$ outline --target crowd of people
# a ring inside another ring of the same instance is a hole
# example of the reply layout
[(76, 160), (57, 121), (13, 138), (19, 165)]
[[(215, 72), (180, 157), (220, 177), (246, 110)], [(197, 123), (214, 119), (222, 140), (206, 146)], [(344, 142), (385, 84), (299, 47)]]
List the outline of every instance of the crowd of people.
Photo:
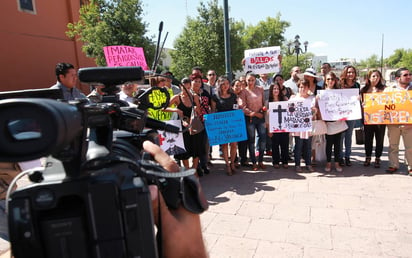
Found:
[[(303, 72), (297, 65), (291, 69), (289, 79), (285, 81), (282, 74), (254, 74), (249, 72), (231, 81), (225, 76), (218, 76), (215, 70), (211, 69), (204, 75), (201, 67), (193, 67), (191, 74), (181, 80), (178, 86), (171, 83), (177, 81), (169, 70), (150, 78), (150, 86), (167, 87), (171, 97), (168, 107), (149, 115), (156, 119), (164, 121), (172, 119), (181, 120), (183, 131), (184, 147), (186, 152), (174, 155), (177, 162), (188, 168), (195, 168), (199, 177), (209, 173), (212, 165), (212, 149), (209, 145), (206, 130), (196, 134), (190, 134), (190, 122), (193, 111), (203, 121), (203, 116), (210, 113), (241, 109), (245, 117), (247, 141), (219, 145), (219, 154), (225, 162), (227, 175), (233, 175), (242, 167), (249, 167), (254, 171), (267, 169), (263, 161), (264, 155), (271, 157), (273, 167), (287, 169), (293, 160), (297, 173), (305, 170), (312, 172), (317, 164), (315, 146), (319, 139), (310, 132), (270, 132), (269, 127), (269, 117), (266, 111), (270, 102), (308, 99), (312, 104), (312, 121), (324, 120), (318, 106), (318, 90), (359, 89), (359, 100), (363, 103), (363, 94), (367, 93), (409, 90), (411, 86), (410, 70), (401, 67), (395, 74), (397, 85), (393, 87), (386, 87), (381, 72), (375, 69), (370, 70), (365, 79), (365, 85), (361, 88), (356, 67), (350, 65), (346, 66), (339, 75), (333, 72), (329, 63), (323, 63), (320, 68), (320, 74), (310, 67)], [(356, 127), (363, 127), (365, 137), (365, 156), (364, 166), (380, 167), (386, 130), (389, 138), (389, 166), (386, 171), (392, 173), (399, 169), (399, 146), (400, 136), (403, 137), (406, 153), (406, 162), (409, 172), (412, 176), (412, 150), (408, 140), (412, 131), (412, 125), (374, 125), (364, 124), (363, 119), (339, 121), (346, 124), (344, 131), (324, 135), (326, 157), (324, 171), (329, 173), (333, 168), (338, 172), (342, 172), (344, 167), (352, 167), (352, 135)], [(72, 99), (83, 94), (73, 87), (71, 93), (66, 89), (71, 87), (75, 73), (68, 73), (64, 76), (58, 74), (56, 70), (59, 81), (53, 87), (62, 88), (65, 98)], [(124, 84), (119, 95), (120, 99), (134, 105), (138, 90), (138, 84)], [(325, 121), (327, 126), (336, 126), (333, 121)], [(372, 164), (372, 148), (375, 147), (375, 157)], [(306, 166), (301, 166), (302, 159)]]
[[(350, 65), (345, 67), (339, 76), (332, 71), (330, 64), (322, 63), (319, 76), (311, 67), (302, 72), (299, 66), (291, 68), (289, 79), (285, 81), (281, 73), (272, 75), (247, 73), (231, 81), (226, 76), (218, 76), (215, 70), (211, 69), (204, 75), (201, 67), (193, 67), (191, 74), (181, 80), (178, 85), (172, 84), (177, 80), (169, 70), (149, 77), (150, 87), (166, 88), (171, 96), (167, 106), (159, 110), (148, 110), (148, 115), (153, 118), (164, 121), (173, 119), (181, 121), (185, 151), (171, 156), (177, 163), (186, 168), (194, 168), (199, 177), (209, 173), (213, 165), (212, 152), (205, 129), (193, 134), (190, 129), (192, 116), (198, 116), (204, 123), (204, 116), (211, 113), (228, 111), (240, 109), (244, 112), (247, 140), (223, 144), (219, 148), (219, 153), (225, 162), (227, 175), (231, 176), (237, 173), (242, 167), (254, 170), (268, 170), (264, 163), (264, 154), (270, 157), (274, 169), (287, 169), (293, 161), (296, 172), (312, 172), (318, 164), (314, 147), (315, 138), (311, 131), (297, 132), (270, 132), (267, 110), (269, 103), (292, 100), (309, 100), (311, 104), (312, 121), (324, 121), (327, 126), (335, 122), (324, 120), (318, 106), (318, 90), (332, 91), (338, 89), (359, 89), (359, 101), (363, 101), (363, 93), (386, 92), (411, 90), (411, 72), (405, 68), (398, 69), (395, 74), (397, 85), (393, 87), (386, 86), (379, 70), (369, 70), (363, 88), (358, 82), (358, 76), (356, 68)], [(385, 172), (394, 173), (400, 168), (399, 157), (399, 147), (401, 135), (403, 139), (408, 174), (412, 176), (412, 125), (405, 124), (387, 125), (369, 125), (360, 120), (345, 120), (345, 130), (325, 135), (325, 161), (324, 172), (330, 172), (333, 168), (338, 172), (343, 172), (344, 168), (352, 166), (352, 135), (355, 127), (363, 127), (365, 135), (365, 157), (364, 166), (370, 166), (372, 162), (372, 153), (375, 146), (373, 167), (380, 168), (386, 130), (389, 141), (388, 151), (389, 165)], [(99, 102), (104, 94), (101, 85), (94, 85), (91, 93), (87, 97), (75, 87), (77, 83), (77, 74), (73, 64), (59, 63), (56, 67), (57, 83), (51, 87), (61, 89), (65, 100), (73, 100), (77, 98), (87, 98), (92, 102)], [(136, 98), (139, 94), (139, 85), (132, 82), (122, 85), (119, 94), (119, 99), (131, 106), (137, 105)], [(14, 172), (19, 170), (18, 164), (10, 164), (0, 169)], [(160, 158), (167, 154), (150, 145), (150, 152), (155, 151)], [(195, 226), (199, 232), (198, 217), (191, 217), (191, 221), (196, 221)], [(302, 158), (305, 165), (301, 166)]]

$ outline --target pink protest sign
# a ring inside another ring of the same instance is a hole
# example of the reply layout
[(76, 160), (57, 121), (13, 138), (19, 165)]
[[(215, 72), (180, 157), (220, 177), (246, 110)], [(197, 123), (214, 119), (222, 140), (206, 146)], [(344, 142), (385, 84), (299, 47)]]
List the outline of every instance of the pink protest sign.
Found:
[(143, 50), (144, 49), (140, 47), (122, 46), (107, 46), (103, 48), (107, 65), (108, 67), (129, 66), (141, 66), (145, 70), (149, 69), (146, 62)]

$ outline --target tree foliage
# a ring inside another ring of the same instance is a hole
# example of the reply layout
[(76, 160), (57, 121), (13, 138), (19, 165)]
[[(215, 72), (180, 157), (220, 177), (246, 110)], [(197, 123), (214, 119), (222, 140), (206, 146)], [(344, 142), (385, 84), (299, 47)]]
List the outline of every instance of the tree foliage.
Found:
[(251, 49), (258, 48), (274, 46), (281, 46), (285, 40), (284, 35), (286, 28), (290, 26), (290, 22), (282, 21), (280, 18), (281, 16), (279, 12), (275, 18), (271, 17), (267, 17), (265, 21), (261, 21), (256, 25), (248, 25), (245, 29), (244, 38), (243, 36), (244, 43), (247, 49)]
[[(204, 70), (213, 69), (219, 74), (225, 74), (225, 57), (224, 24), (224, 12), (223, 8), (218, 6), (218, 0), (211, 0), (206, 4), (201, 2), (199, 7), (197, 8), (198, 16), (194, 18), (186, 17), (186, 24), (181, 33), (174, 43), (174, 50), (171, 54), (173, 61), (171, 69), (176, 76), (183, 77), (191, 72), (192, 67), (197, 66), (201, 66)], [(244, 48), (241, 39), (241, 31), (242, 25), (231, 19), (229, 21), (230, 32), (231, 62), (233, 70), (240, 69), (240, 66)]]
[(130, 46), (143, 47), (145, 53), (146, 61), (150, 64), (153, 60), (153, 55), (155, 47), (150, 37), (145, 36), (147, 24), (142, 21), (143, 10), (141, 0), (92, 0), (88, 3), (83, 5), (80, 10), (80, 18), (78, 22), (68, 24), (68, 31), (65, 33), (70, 37), (76, 37), (84, 43), (82, 49), (85, 54), (89, 57), (95, 58), (97, 64), (102, 66), (107, 64), (104, 57), (103, 47), (113, 45), (125, 45)]

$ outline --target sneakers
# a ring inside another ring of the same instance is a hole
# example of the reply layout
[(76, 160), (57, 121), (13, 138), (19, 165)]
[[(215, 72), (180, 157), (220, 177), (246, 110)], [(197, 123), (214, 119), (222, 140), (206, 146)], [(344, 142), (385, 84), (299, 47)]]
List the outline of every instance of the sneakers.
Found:
[(297, 174), (298, 173), (302, 172), (302, 168), (300, 166), (296, 166), (295, 171), (296, 169)]

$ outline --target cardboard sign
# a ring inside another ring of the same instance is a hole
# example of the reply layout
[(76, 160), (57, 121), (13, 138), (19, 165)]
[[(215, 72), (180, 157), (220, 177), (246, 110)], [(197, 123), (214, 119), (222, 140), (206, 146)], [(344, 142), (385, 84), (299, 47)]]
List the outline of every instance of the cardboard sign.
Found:
[[(184, 153), (186, 152), (184, 144), (183, 136), (182, 131), (177, 134), (160, 130), (158, 130), (160, 148), (164, 150), (167, 154), (172, 155)], [(181, 131), (181, 122), (180, 120), (170, 120), (164, 122), (175, 126), (179, 128), (179, 131)]]
[(251, 71), (256, 74), (271, 73), (275, 73), (279, 72), (279, 62), (278, 57), (280, 53), (280, 46), (275, 46), (271, 47), (261, 48), (245, 50), (245, 64), (244, 71)]
[(206, 130), (209, 140), (210, 145), (217, 145), (226, 143), (243, 141), (247, 139), (246, 124), (244, 114), (242, 110), (234, 110), (232, 111), (220, 112), (204, 115), (204, 119)]
[(411, 116), (412, 112), (412, 91), (397, 91), (395, 92), (390, 92), (368, 93), (364, 94), (364, 124), (412, 124), (412, 120)]
[(312, 130), (312, 99), (298, 100), (292, 100), (294, 99), (288, 101), (272, 102), (269, 103), (268, 116), (269, 114), (269, 131), (274, 133), (279, 132), (303, 132)]
[[(160, 107), (166, 103), (167, 101), (167, 95), (163, 92), (158, 89), (153, 89), (148, 98), (150, 103), (151, 103), (156, 107)], [(173, 114), (173, 112), (166, 112), (162, 110), (164, 109), (158, 109), (148, 108), (147, 111), (148, 117), (161, 121), (165, 121), (170, 120)], [(168, 92), (170, 97), (174, 96), (173, 95), (173, 92), (171, 88), (168, 88)]]
[(123, 46), (109, 46), (103, 47), (104, 52), (106, 61), (108, 67), (132, 66), (139, 66), (145, 70), (149, 70), (145, 58), (143, 48), (139, 47)]
[(359, 97), (359, 89), (334, 89), (332, 90), (319, 90), (317, 96), (318, 100), (318, 104), (323, 120), (327, 121), (348, 120), (356, 120), (362, 118), (360, 102)]

